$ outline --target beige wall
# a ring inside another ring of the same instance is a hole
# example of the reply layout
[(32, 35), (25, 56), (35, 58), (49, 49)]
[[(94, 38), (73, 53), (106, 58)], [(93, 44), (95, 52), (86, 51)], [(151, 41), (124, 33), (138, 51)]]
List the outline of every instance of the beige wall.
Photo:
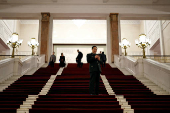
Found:
[(165, 51), (165, 55), (170, 55), (170, 22), (164, 30), (163, 30), (164, 44)]
[(144, 20), (141, 20), (140, 23), (140, 34), (143, 33), (145, 33), (146, 35), (144, 28)]
[(17, 20), (16, 23), (16, 31), (19, 35), (20, 37), (20, 30), (21, 29), (20, 25), (21, 27), (20, 20)]
[[(36, 41), (38, 41), (38, 33), (39, 25), (37, 24), (20, 24), (20, 33), (19, 38), (22, 39), (23, 39), (22, 45), (19, 47), (18, 51), (32, 51), (32, 50), (28, 45), (27, 43), (32, 39), (30, 38), (34, 38), (32, 37), (36, 38)], [(37, 48), (36, 47), (35, 52), (37, 52)]]
[[(127, 54), (130, 55), (139, 55), (141, 53), (141, 49), (136, 46), (135, 41), (135, 39), (139, 39), (139, 34), (140, 34), (142, 30), (140, 29), (142, 28), (140, 24), (121, 24), (121, 41), (124, 37), (125, 38), (131, 43), (131, 47), (127, 49)], [(124, 51), (122, 48), (122, 52), (124, 53)]]
[(72, 20), (62, 20), (64, 21), (58, 20), (54, 20), (53, 29), (53, 43), (66, 43), (87, 44), (95, 44), (93, 43), (102, 44), (106, 44), (106, 26), (106, 20), (88, 20), (80, 27), (76, 26), (73, 22)]

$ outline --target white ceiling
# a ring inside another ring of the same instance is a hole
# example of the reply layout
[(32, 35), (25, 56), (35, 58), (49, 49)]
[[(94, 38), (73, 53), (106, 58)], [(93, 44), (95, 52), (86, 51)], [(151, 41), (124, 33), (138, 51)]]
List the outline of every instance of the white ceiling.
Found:
[(106, 17), (108, 17), (110, 13), (119, 13), (121, 18), (121, 19), (128, 20), (145, 20), (162, 19), (166, 20), (170, 19), (170, 0), (0, 0), (0, 18), (11, 19), (38, 19), (41, 17), (41, 13), (44, 12), (49, 12), (54, 19), (94, 19), (106, 19)]

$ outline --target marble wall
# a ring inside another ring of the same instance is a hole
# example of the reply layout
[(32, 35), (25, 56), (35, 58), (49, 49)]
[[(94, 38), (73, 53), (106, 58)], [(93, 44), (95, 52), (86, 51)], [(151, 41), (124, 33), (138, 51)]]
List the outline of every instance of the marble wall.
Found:
[(166, 20), (164, 21), (162, 21), (163, 31), (163, 36), (164, 40), (163, 43), (164, 41), (165, 55), (170, 55), (170, 21)]
[(43, 56), (31, 56), (20, 59), (18, 58), (10, 58), (2, 60), (0, 60), (0, 73), (1, 71), (0, 78), (0, 83), (6, 80), (12, 76), (17, 75), (23, 75), (30, 70), (33, 69), (41, 67), (45, 62), (45, 55), (41, 55)]
[(123, 57), (115, 56), (115, 65), (118, 67), (127, 69), (131, 74), (137, 77), (141, 77), (144, 76), (159, 86), (165, 90), (170, 93), (170, 81), (169, 83), (170, 77), (170, 66), (150, 59), (140, 59), (136, 60), (131, 57), (121, 56)]

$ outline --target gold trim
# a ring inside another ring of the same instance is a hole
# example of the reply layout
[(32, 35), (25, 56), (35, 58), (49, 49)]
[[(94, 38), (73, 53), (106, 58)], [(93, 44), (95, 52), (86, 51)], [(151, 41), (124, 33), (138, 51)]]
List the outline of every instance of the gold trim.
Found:
[(145, 34), (140, 34), (139, 36), (145, 35), (146, 36)]
[(13, 34), (17, 35), (19, 34), (15, 32), (11, 35), (15, 35)]

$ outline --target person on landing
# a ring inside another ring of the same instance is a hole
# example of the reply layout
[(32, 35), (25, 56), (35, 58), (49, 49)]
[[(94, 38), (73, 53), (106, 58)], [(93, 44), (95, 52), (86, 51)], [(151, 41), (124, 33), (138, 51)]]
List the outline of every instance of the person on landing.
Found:
[(83, 56), (82, 52), (81, 52), (78, 50), (77, 49), (78, 54), (77, 58), (76, 56), (77, 67), (82, 67), (82, 65), (81, 60)]
[(98, 95), (99, 93), (99, 84), (101, 69), (100, 64), (101, 64), (103, 63), (101, 58), (99, 57), (101, 56), (96, 54), (97, 50), (97, 48), (98, 47), (94, 46), (92, 48), (92, 53), (87, 54), (87, 62), (90, 63), (89, 68), (90, 75), (90, 79), (89, 90), (91, 95)]

